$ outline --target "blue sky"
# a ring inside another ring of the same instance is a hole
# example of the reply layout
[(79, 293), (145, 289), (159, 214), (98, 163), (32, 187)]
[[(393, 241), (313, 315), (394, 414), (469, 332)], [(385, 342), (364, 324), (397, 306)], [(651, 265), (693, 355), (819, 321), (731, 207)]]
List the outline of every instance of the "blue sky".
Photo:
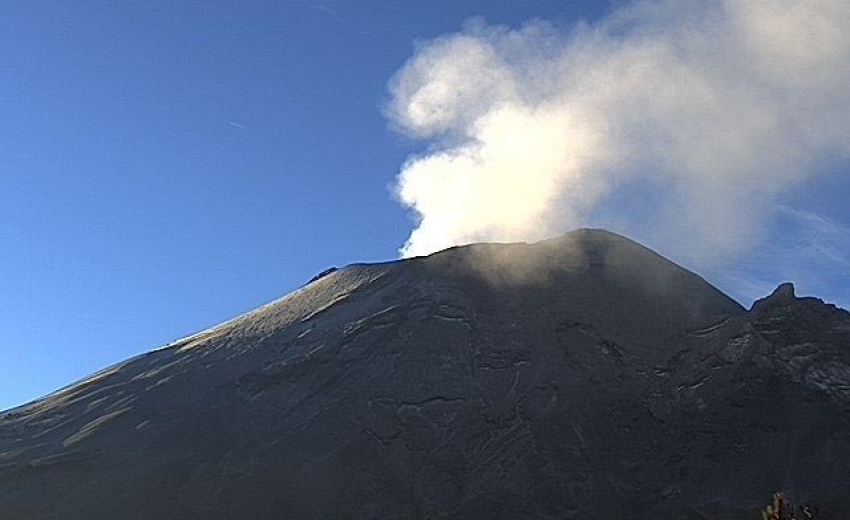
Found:
[[(540, 1), (380, 1), (270, 2), (251, 1), (93, 2), (12, 1), (0, 7), (0, 335), (0, 410), (26, 402), (113, 363), (226, 320), (291, 291), (328, 266), (396, 258), (419, 222), (438, 222), (440, 217), (421, 210), (428, 201), (414, 191), (402, 205), (393, 196), (399, 172), (430, 154), (452, 153), (465, 138), (458, 124), (434, 131), (431, 123), (411, 119), (412, 93), (398, 85), (431, 86), (435, 78), (416, 75), (417, 62), (432, 70), (457, 62), (464, 41), (484, 42), (515, 72), (530, 49), (574, 45), (577, 22), (594, 29), (623, 3)], [(754, 231), (766, 238), (759, 248), (735, 247), (716, 262), (705, 261), (704, 249), (690, 247), (685, 229), (658, 227), (654, 203), (670, 180), (653, 177), (612, 177), (606, 195), (577, 214), (552, 220), (532, 233), (494, 235), (495, 239), (535, 239), (582, 225), (604, 226), (628, 233), (699, 272), (747, 304), (787, 278), (798, 280), (803, 290), (846, 305), (850, 302), (848, 169), (846, 145), (823, 138), (810, 157), (799, 158), (809, 174), (787, 178), (759, 211), (770, 213)], [(436, 247), (487, 236), (472, 230), (445, 230)], [(468, 105), (476, 110), (490, 91), (473, 84)], [(650, 169), (642, 155), (629, 165), (634, 171)], [(557, 197), (561, 213), (572, 199), (562, 194)], [(820, 132), (841, 132), (844, 114), (836, 125)]]

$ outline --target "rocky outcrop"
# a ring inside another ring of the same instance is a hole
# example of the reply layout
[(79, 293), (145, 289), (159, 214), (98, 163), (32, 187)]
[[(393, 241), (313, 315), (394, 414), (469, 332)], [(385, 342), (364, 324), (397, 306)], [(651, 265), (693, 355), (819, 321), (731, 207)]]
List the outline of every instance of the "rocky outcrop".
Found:
[(293, 294), (221, 326), (128, 361), (0, 417), (0, 517), (28, 519), (423, 518), (502, 519), (543, 518), (752, 518), (775, 489), (785, 489), (795, 499), (815, 499), (834, 519), (850, 512), (850, 419), (850, 314), (813, 298), (797, 298), (788, 284), (747, 311), (702, 279), (624, 237), (597, 230), (584, 230), (534, 245), (472, 245), (402, 262), (351, 266), (325, 274)]

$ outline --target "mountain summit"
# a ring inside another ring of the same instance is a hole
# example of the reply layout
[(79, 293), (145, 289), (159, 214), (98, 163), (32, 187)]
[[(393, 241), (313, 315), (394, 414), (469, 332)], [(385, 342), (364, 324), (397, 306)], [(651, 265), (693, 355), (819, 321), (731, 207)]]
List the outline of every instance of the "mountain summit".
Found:
[(409, 260), (331, 270), (297, 291), (244, 316), (110, 368), (44, 398), (0, 415), (0, 516), (4, 519), (205, 519), (424, 518), (495, 519), (750, 518), (778, 488), (828, 506), (834, 519), (850, 511), (846, 486), (850, 472), (850, 314), (813, 298), (797, 298), (788, 284), (746, 310), (699, 277), (625, 237), (599, 230), (581, 230), (537, 244), (475, 244)]

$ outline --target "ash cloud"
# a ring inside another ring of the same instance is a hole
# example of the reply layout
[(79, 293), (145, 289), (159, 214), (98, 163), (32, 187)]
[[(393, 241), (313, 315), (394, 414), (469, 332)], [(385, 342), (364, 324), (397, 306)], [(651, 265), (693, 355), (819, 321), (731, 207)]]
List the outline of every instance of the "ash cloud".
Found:
[(850, 4), (844, 0), (751, 0), (699, 1), (652, 0), (631, 4), (596, 22), (560, 27), (538, 19), (514, 29), (471, 20), (461, 32), (418, 43), (415, 53), (389, 83), (388, 118), (399, 131), (427, 143), (427, 150), (406, 160), (395, 183), (396, 198), (417, 216), (417, 226), (400, 252), (405, 256), (424, 255), (450, 246), (481, 241), (528, 241), (551, 237), (580, 226), (606, 226), (628, 233), (668, 252), (686, 254), (704, 264), (728, 258), (755, 245), (783, 195), (811, 180), (825, 164), (848, 160), (850, 148)]

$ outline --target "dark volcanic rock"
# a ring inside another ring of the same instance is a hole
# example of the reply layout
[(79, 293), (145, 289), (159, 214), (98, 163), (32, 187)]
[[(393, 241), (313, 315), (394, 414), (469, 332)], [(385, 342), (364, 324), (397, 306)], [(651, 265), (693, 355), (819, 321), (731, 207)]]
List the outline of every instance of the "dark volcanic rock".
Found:
[(604, 231), (584, 230), (534, 245), (472, 245), (402, 262), (352, 266), (324, 275), (303, 288), (248, 315), (114, 367), (38, 401), (0, 415), (0, 516), (4, 519), (183, 519), (446, 518), (478, 519), (597, 518), (752, 518), (774, 490), (785, 489), (795, 498), (816, 500), (832, 519), (850, 513), (850, 419), (850, 314), (813, 298), (798, 298), (787, 284), (748, 311), (693, 274), (628, 240)]

